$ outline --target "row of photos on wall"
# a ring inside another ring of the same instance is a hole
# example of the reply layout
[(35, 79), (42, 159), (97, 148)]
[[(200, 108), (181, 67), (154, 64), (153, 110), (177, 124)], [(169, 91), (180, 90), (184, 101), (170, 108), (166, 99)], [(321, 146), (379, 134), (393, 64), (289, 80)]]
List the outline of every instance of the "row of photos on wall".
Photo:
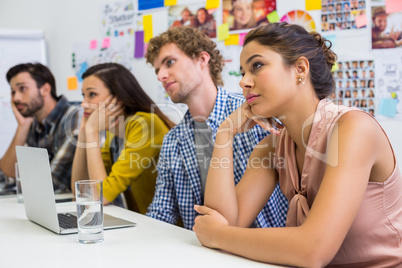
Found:
[[(358, 1), (345, 1), (322, 1), (322, 13), (321, 17), (322, 25), (322, 31), (344, 30), (353, 29), (357, 28), (356, 22), (356, 18), (365, 14), (366, 10), (366, 5), (364, 0)], [(362, 26), (363, 28), (367, 26)]]

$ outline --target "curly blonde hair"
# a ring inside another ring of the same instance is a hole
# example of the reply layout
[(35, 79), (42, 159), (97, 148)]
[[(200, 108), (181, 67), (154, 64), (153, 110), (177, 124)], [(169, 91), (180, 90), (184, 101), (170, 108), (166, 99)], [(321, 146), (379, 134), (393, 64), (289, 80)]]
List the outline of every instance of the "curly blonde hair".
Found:
[(191, 59), (197, 59), (201, 54), (201, 52), (206, 52), (210, 55), (209, 70), (212, 80), (216, 86), (223, 86), (223, 82), (221, 72), (224, 64), (222, 56), (217, 48), (215, 43), (197, 29), (187, 26), (183, 27), (174, 27), (163, 33), (151, 39), (148, 45), (146, 55), (145, 55), (147, 63), (154, 64), (154, 60), (159, 54), (162, 47), (168, 44), (173, 43)]

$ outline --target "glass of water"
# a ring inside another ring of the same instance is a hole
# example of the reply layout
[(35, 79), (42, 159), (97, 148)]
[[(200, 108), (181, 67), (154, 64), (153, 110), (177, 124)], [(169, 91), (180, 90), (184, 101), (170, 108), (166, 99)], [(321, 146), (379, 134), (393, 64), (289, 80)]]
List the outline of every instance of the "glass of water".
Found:
[(75, 181), (75, 191), (77, 211), (78, 239), (80, 243), (86, 244), (90, 244), (102, 242), (104, 240), (103, 229), (103, 194), (102, 181), (90, 180)]

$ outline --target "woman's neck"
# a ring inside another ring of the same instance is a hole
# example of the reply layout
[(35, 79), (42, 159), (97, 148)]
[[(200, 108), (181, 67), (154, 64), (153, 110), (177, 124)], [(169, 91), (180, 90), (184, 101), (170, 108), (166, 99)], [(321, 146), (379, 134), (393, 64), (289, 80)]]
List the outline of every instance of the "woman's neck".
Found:
[(296, 105), (289, 105), (291, 111), (286, 112), (283, 122), (290, 136), (294, 141), (298, 149), (303, 149), (307, 146), (315, 114), (319, 102), (319, 98), (311, 98), (307, 100), (304, 100)]

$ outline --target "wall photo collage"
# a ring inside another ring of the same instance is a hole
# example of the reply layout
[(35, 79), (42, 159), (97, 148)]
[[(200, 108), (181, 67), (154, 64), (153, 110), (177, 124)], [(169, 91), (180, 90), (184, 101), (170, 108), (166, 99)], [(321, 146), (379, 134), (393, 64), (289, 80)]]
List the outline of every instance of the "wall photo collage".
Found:
[(369, 113), (374, 116), (375, 112), (375, 79), (374, 60), (354, 60), (352, 61), (342, 61), (338, 62), (338, 70), (334, 72), (334, 77), (336, 85), (335, 91), (331, 98), (336, 104), (345, 105), (351, 107), (356, 107)]

